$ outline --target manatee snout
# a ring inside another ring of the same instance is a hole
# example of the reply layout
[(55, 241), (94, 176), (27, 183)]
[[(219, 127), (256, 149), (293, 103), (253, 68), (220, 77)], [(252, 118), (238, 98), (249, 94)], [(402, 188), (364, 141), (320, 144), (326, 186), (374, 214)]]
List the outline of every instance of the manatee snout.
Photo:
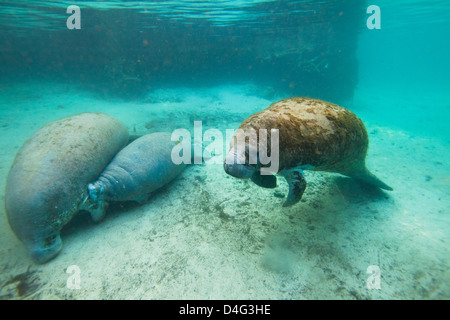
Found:
[(59, 234), (52, 236), (48, 237), (40, 241), (28, 243), (26, 243), (26, 247), (32, 259), (38, 263), (44, 263), (56, 256), (60, 251), (62, 247), (62, 242)]
[(226, 173), (234, 177), (244, 179), (252, 177), (256, 169), (246, 163), (245, 158), (239, 157), (236, 152), (229, 152), (226, 157), (224, 164), (224, 169)]
[(98, 182), (93, 182), (95, 183), (90, 183), (87, 188), (88, 188), (89, 197), (94, 201), (99, 201), (99, 200), (101, 196), (104, 192), (104, 189), (102, 185)]

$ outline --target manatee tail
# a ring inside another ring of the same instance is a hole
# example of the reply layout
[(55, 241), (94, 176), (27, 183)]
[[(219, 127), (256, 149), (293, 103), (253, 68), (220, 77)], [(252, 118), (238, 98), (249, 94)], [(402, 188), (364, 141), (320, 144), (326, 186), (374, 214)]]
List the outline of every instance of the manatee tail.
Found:
[(357, 180), (377, 187), (385, 190), (392, 191), (393, 191), (393, 188), (384, 183), (368, 170), (364, 165), (362, 169), (356, 171), (351, 173), (349, 176)]

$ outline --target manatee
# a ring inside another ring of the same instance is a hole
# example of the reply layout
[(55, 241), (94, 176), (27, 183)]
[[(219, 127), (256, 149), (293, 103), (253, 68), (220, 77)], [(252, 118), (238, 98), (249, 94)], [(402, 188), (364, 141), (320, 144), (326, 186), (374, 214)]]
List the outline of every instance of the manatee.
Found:
[[(229, 175), (239, 178), (249, 178), (259, 186), (270, 188), (276, 187), (276, 177), (272, 174), (279, 174), (285, 178), (289, 186), (289, 192), (283, 206), (292, 206), (300, 200), (306, 187), (306, 182), (303, 174), (303, 170), (323, 171), (337, 173), (353, 178), (362, 183), (372, 185), (379, 188), (392, 191), (390, 187), (376, 177), (366, 168), (365, 161), (369, 143), (366, 129), (362, 121), (352, 112), (338, 105), (315, 99), (305, 98), (290, 98), (274, 103), (266, 109), (252, 115), (243, 121), (230, 142), (230, 149), (225, 159), (224, 168)], [(279, 165), (277, 171), (268, 169), (269, 164), (261, 164), (258, 144), (261, 140), (260, 129), (267, 129), (267, 135), (266, 150), (271, 150), (271, 129), (278, 129)], [(251, 131), (256, 132), (256, 140), (249, 135)], [(240, 144), (236, 141), (247, 141)]]
[(38, 263), (45, 263), (57, 255), (62, 247), (60, 231), (72, 218), (76, 212), (83, 208), (84, 201), (87, 197), (86, 187), (88, 183), (97, 178), (119, 150), (125, 146), (128, 141), (128, 133), (126, 127), (113, 117), (100, 113), (83, 113), (55, 121), (43, 127), (26, 141), (17, 154), (8, 175), (5, 196), (5, 207), (9, 224), (16, 236), (24, 244), (34, 261)]
[(136, 201), (140, 203), (144, 202), (152, 192), (162, 187), (167, 184), (179, 175), (186, 167), (185, 163), (175, 164), (171, 159), (172, 150), (180, 141), (171, 141), (171, 133), (165, 132), (158, 132), (142, 136), (135, 140), (119, 152), (101, 174), (97, 180), (88, 185), (88, 190), (91, 201), (95, 204), (92, 210), (94, 220), (98, 221), (103, 218), (109, 202), (114, 201)]

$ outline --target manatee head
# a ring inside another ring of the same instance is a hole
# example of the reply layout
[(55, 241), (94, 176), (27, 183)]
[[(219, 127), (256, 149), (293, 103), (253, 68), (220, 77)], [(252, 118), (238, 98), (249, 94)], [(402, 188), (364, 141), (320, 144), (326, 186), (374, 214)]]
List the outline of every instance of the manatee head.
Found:
[(250, 178), (254, 183), (261, 187), (266, 188), (275, 188), (277, 185), (277, 181), (275, 176), (269, 172), (270, 173), (264, 173), (260, 172), (265, 168), (261, 168), (259, 164), (253, 164), (252, 157), (249, 153), (247, 148), (240, 152), (233, 148), (232, 148), (228, 154), (225, 160), (224, 167), (226, 173), (232, 176), (237, 178), (244, 179)]
[(224, 169), (226, 173), (234, 177), (244, 179), (251, 178), (258, 169), (258, 143), (256, 134), (254, 130), (249, 130), (245, 131), (239, 128), (235, 133), (230, 143), (230, 149), (225, 159), (224, 165)]
[(255, 166), (248, 163), (245, 158), (245, 155), (239, 154), (234, 151), (230, 151), (227, 155), (224, 164), (224, 169), (226, 173), (234, 177), (244, 179), (252, 177), (256, 170)]

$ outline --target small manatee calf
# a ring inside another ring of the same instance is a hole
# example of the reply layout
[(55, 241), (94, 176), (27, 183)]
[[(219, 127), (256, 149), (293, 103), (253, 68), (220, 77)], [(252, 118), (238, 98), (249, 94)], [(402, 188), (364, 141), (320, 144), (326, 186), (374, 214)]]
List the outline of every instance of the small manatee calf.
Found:
[(98, 179), (88, 185), (88, 190), (91, 201), (95, 204), (94, 208), (91, 210), (94, 220), (99, 221), (104, 217), (105, 211), (109, 202), (114, 201), (133, 201), (142, 202), (146, 200), (150, 193), (162, 187), (167, 184), (179, 175), (186, 167), (185, 163), (176, 164), (172, 161), (171, 154), (174, 147), (181, 142), (177, 141), (171, 141), (171, 133), (165, 132), (158, 132), (142, 136), (135, 140), (119, 152), (105, 169)]
[(119, 150), (123, 148), (128, 141), (128, 132), (125, 126), (116, 119), (108, 115), (99, 113), (83, 113), (77, 115), (61, 119), (44, 126), (25, 142), (17, 154), (8, 175), (5, 196), (5, 207), (9, 224), (16, 236), (23, 242), (31, 256), (38, 263), (46, 262), (58, 254), (62, 246), (60, 231), (72, 218), (76, 212), (83, 208), (84, 200), (88, 198), (86, 187), (88, 183), (97, 178)]
[[(225, 159), (224, 168), (227, 173), (238, 178), (251, 178), (257, 185), (268, 188), (276, 188), (276, 178), (273, 174), (278, 173), (285, 178), (289, 186), (289, 192), (283, 206), (292, 206), (300, 200), (306, 187), (306, 183), (302, 170), (324, 171), (338, 173), (351, 177), (363, 183), (387, 190), (393, 189), (376, 177), (366, 168), (365, 161), (369, 143), (367, 131), (362, 121), (352, 112), (335, 104), (308, 98), (291, 98), (274, 103), (266, 109), (255, 114), (244, 120), (230, 142), (230, 150)], [(267, 131), (267, 137), (262, 150), (277, 150), (279, 157), (279, 164), (276, 172), (261, 174), (262, 167), (268, 169), (268, 164), (261, 164), (259, 143), (264, 140), (257, 139), (261, 128)], [(271, 146), (271, 129), (278, 129), (278, 146)], [(248, 135), (252, 131), (257, 133), (253, 136)], [(239, 145), (238, 141), (248, 141), (243, 143)]]

